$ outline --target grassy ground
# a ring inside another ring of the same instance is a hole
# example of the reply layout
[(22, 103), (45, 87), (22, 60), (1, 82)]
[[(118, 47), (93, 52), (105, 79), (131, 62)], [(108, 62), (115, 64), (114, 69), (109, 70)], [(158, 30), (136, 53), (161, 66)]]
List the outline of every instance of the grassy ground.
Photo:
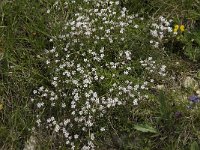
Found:
[[(184, 37), (180, 43), (188, 43), (182, 47), (177, 41), (177, 45), (169, 46), (168, 51), (158, 50), (147, 50), (152, 48), (147, 44), (148, 38), (140, 39), (137, 40), (145, 43), (144, 49), (135, 54), (143, 58), (151, 56), (162, 62), (168, 66), (168, 71), (177, 79), (173, 81), (166, 78), (165, 87), (162, 92), (155, 90), (154, 101), (148, 101), (144, 104), (140, 104), (139, 109), (133, 109), (131, 114), (125, 109), (116, 109), (111, 112), (108, 124), (111, 132), (105, 136), (100, 135), (97, 144), (100, 149), (152, 149), (181, 150), (186, 149), (196, 150), (200, 144), (200, 113), (199, 104), (192, 104), (192, 108), (186, 108), (190, 104), (188, 100), (189, 96), (195, 94), (200, 87), (193, 87), (196, 85), (190, 85), (188, 89), (184, 87), (184, 82), (188, 76), (194, 79), (195, 84), (199, 84), (200, 78), (200, 60), (199, 53), (200, 47), (198, 44), (200, 32), (199, 24), (200, 14), (200, 5), (198, 0), (191, 2), (190, 0), (182, 1), (181, 0), (175, 1), (170, 0), (166, 1), (159, 0), (145, 1), (138, 0), (132, 1), (122, 0), (120, 4), (126, 6), (130, 12), (140, 12), (146, 21), (140, 26), (146, 26), (151, 21), (149, 16), (153, 16), (157, 18), (161, 15), (173, 19), (178, 23), (182, 22), (186, 25), (187, 30), (194, 34), (190, 37)], [(59, 24), (54, 28), (50, 25), (63, 20), (63, 18), (56, 18), (60, 15), (65, 15), (66, 11), (62, 10), (48, 14), (45, 12), (51, 7), (54, 2), (45, 0), (32, 1), (26, 0), (16, 0), (14, 1), (4, 0), (0, 2), (0, 105), (0, 147), (2, 150), (11, 149), (23, 149), (27, 140), (33, 135), (37, 138), (37, 149), (65, 149), (65, 144), (59, 143), (51, 133), (47, 133), (43, 130), (37, 130), (33, 132), (32, 129), (35, 125), (36, 115), (36, 111), (34, 106), (32, 106), (31, 99), (34, 89), (42, 85), (48, 85), (49, 73), (45, 67), (45, 63), (46, 59), (43, 53), (45, 49), (49, 49), (53, 46), (49, 39), (60, 31)], [(191, 38), (194, 38), (196, 42), (192, 48), (184, 52), (183, 47), (189, 47)], [(152, 131), (143, 131), (149, 127), (142, 127), (136, 128), (136, 124), (144, 125), (147, 124), (153, 127)], [(68, 13), (73, 12), (71, 7)], [(158, 81), (158, 85), (164, 82)], [(116, 120), (114, 116), (119, 116)]]

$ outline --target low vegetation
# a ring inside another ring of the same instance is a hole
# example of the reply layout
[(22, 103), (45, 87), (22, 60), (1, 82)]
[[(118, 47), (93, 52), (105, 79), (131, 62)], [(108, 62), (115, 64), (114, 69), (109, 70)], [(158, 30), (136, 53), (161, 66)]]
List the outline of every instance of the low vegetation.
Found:
[(144, 0), (56, 0), (42, 0), (38, 1), (22, 0), (2, 0), (0, 4), (0, 117), (0, 149), (22, 149), (26, 150), (33, 149), (80, 149), (84, 150), (97, 149), (131, 149), (135, 150), (142, 149), (148, 150), (157, 149), (171, 150), (175, 149), (198, 150), (200, 143), (200, 108), (200, 30), (199, 26), (200, 16), (200, 1), (180, 0)]

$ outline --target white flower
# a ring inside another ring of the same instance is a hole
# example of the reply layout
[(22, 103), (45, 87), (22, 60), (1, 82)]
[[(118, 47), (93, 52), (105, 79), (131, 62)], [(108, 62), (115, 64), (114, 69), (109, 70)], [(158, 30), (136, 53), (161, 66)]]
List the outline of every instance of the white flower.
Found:
[(151, 45), (154, 41), (152, 40), (150, 40)]
[(55, 104), (56, 103), (51, 103), (51, 107), (52, 105), (54, 108)]
[(124, 71), (124, 74), (127, 75), (128, 75), (128, 71)]
[(134, 99), (133, 104), (134, 105), (138, 105), (138, 99)]
[(157, 48), (159, 47), (159, 42), (155, 42), (154, 47)]
[(168, 28), (168, 32), (172, 32), (173, 31), (172, 27), (168, 27), (167, 30)]
[(66, 142), (67, 145), (71, 143), (70, 142), (68, 139)]
[(42, 101), (41, 103), (37, 103), (37, 107), (40, 108), (45, 105), (44, 104)]
[(64, 120), (64, 125), (66, 126), (69, 122), (70, 124), (70, 119), (66, 119), (68, 120)]
[(60, 126), (56, 124), (54, 131), (57, 132), (59, 132), (60, 128)]
[(105, 131), (105, 129), (106, 128), (102, 127), (101, 126), (100, 131)]
[(158, 34), (157, 30), (151, 30), (151, 33), (153, 37), (158, 37)]
[(136, 24), (135, 26), (134, 24), (134, 28), (136, 28), (136, 29), (140, 26)]
[(79, 135), (75, 134), (74, 137), (76, 139), (78, 139)]
[(95, 138), (94, 134), (92, 132), (90, 136), (91, 140), (94, 140)]
[(38, 125), (39, 126), (41, 122), (41, 120), (39, 119), (37, 119), (36, 122)]
[(62, 108), (65, 108), (66, 106), (66, 104), (64, 103), (62, 103)]
[(179, 33), (177, 32), (173, 32), (174, 35), (177, 35)]
[(116, 0), (115, 5), (119, 5), (119, 1), (117, 1)]
[(49, 8), (47, 11), (47, 14), (51, 13), (50, 12)]
[(83, 150), (90, 150), (90, 147), (85, 145), (80, 149)]
[(36, 94), (37, 92), (37, 90), (33, 90), (33, 94)]

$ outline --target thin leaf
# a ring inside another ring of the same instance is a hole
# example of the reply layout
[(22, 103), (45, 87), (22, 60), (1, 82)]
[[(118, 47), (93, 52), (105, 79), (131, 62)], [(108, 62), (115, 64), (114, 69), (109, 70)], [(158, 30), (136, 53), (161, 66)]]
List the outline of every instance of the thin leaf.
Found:
[(144, 125), (140, 124), (142, 125), (135, 125), (134, 128), (135, 129), (139, 131), (144, 132), (157, 133), (157, 130), (154, 128), (146, 124)]
[(191, 145), (190, 150), (200, 150), (197, 142), (195, 140)]

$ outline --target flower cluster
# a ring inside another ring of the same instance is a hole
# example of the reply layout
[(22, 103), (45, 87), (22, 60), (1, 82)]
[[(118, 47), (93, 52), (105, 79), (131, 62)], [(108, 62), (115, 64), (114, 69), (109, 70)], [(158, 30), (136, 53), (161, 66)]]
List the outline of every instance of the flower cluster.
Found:
[[(96, 132), (105, 132), (108, 128), (106, 121), (107, 116), (112, 109), (129, 104), (136, 106), (143, 100), (148, 98), (148, 90), (155, 80), (152, 79), (148, 81), (138, 79), (133, 64), (138, 60), (134, 58), (133, 50), (124, 46), (124, 41), (133, 33), (129, 32), (140, 29), (137, 23), (143, 19), (139, 18), (138, 14), (133, 15), (129, 15), (126, 8), (119, 6), (120, 1), (104, 0), (84, 0), (80, 5), (75, 1), (64, 2), (64, 8), (74, 8), (72, 12), (64, 22), (59, 34), (54, 36), (50, 40), (54, 45), (50, 50), (45, 50), (46, 64), (47, 70), (50, 70), (50, 86), (42, 86), (33, 91), (34, 97), (32, 100), (36, 107), (37, 117), (37, 124), (40, 128), (44, 127), (56, 133), (60, 138), (64, 137), (66, 142), (67, 147), (85, 150), (95, 149), (95, 144)], [(141, 68), (145, 67), (151, 74), (156, 70), (160, 70), (158, 72), (162, 77), (166, 74), (165, 70), (166, 66), (162, 65), (161, 68), (150, 57), (146, 60), (141, 61)], [(61, 9), (59, 3), (54, 4), (59, 11)], [(52, 13), (49, 9), (46, 13)]]
[(161, 46), (163, 42), (171, 36), (171, 33), (173, 33), (172, 20), (168, 20), (162, 16), (161, 16), (156, 20), (154, 19), (155, 22), (151, 24), (150, 35), (151, 35), (153, 39), (150, 41), (150, 45), (151, 43), (153, 47), (158, 48), (159, 48), (160, 44)]
[(180, 26), (176, 24), (177, 25), (175, 25), (173, 30), (174, 34), (178, 34), (179, 28), (180, 30), (180, 32), (184, 32), (185, 30), (185, 26), (184, 25), (180, 25)]
[(191, 96), (187, 99), (190, 99), (188, 100), (194, 103), (196, 103), (200, 101), (200, 98), (198, 96), (194, 95)]
[(154, 60), (153, 61), (152, 57), (150, 57), (144, 60), (142, 60), (140, 61), (141, 65), (142, 66), (146, 69), (145, 70), (149, 71), (150, 73), (154, 73), (155, 76), (156, 74), (160, 76), (165, 77), (167, 73), (166, 68), (166, 66), (164, 65), (158, 66)]

